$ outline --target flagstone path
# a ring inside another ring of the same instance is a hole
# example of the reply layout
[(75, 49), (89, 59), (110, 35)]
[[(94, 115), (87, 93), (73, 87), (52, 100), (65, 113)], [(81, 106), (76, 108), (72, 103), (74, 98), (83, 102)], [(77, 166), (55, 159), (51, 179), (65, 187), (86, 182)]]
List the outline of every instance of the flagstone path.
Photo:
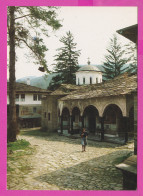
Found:
[[(19, 136), (19, 139), (24, 139), (30, 142), (31, 145), (35, 150), (34, 154), (30, 155), (26, 155), (22, 157), (20, 161), (12, 161), (8, 163), (15, 170), (7, 172), (7, 189), (10, 190), (122, 190), (122, 173), (116, 169), (115, 164), (115, 160), (120, 157), (125, 156), (130, 152), (133, 153), (133, 143), (126, 145), (120, 145), (103, 142), (88, 141), (87, 152), (81, 152), (81, 145), (80, 139), (73, 139), (63, 136), (58, 136), (56, 133), (47, 137), (33, 136)], [(24, 168), (26, 168), (26, 173), (24, 169)], [(27, 172), (27, 167), (29, 169)], [(22, 166), (23, 170), (21, 168)]]

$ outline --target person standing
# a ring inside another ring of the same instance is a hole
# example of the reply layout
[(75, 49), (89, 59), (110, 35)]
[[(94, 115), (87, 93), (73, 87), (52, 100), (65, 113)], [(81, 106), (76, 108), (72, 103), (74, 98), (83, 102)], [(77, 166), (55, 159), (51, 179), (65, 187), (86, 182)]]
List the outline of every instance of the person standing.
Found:
[(83, 128), (81, 135), (81, 140), (82, 148), (82, 152), (86, 151), (87, 139), (88, 133), (87, 133), (85, 128)]

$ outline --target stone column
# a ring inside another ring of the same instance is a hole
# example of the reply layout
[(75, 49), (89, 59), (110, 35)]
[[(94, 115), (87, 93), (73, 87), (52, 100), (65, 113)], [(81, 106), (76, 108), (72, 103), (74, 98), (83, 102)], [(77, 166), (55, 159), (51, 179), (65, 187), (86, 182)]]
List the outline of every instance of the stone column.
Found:
[(128, 141), (128, 137), (129, 125), (129, 117), (123, 117), (123, 127), (125, 128), (123, 128), (125, 139), (125, 143), (129, 142)]
[(134, 154), (137, 155), (137, 94), (134, 94)]
[(63, 134), (63, 116), (61, 114), (60, 118), (60, 122), (61, 134)]
[(104, 117), (100, 117), (101, 127), (101, 141), (105, 140), (104, 139)]
[(74, 116), (70, 115), (70, 133), (73, 133), (73, 117)]
[(82, 124), (82, 128), (84, 128), (84, 116), (81, 116)]

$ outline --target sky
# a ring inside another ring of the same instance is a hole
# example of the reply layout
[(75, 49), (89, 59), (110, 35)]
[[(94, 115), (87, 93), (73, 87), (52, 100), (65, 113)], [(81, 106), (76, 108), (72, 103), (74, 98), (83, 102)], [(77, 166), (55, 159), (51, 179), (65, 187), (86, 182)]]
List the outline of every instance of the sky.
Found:
[[(89, 56), (91, 64), (98, 65), (102, 65), (104, 61), (104, 57), (107, 52), (106, 50), (110, 43), (110, 39), (114, 33), (118, 30), (132, 25), (137, 24), (137, 7), (61, 7), (58, 11), (58, 18), (62, 20), (63, 27), (59, 30), (55, 32), (50, 32), (50, 37), (45, 40), (45, 43), (49, 50), (47, 51), (46, 56), (47, 63), (48, 67), (52, 72), (53, 69), (54, 57), (57, 53), (56, 49), (62, 46), (59, 39), (66, 34), (66, 32), (70, 30), (74, 37), (74, 40), (77, 44), (77, 49), (81, 50), (81, 54), (79, 58), (79, 65), (87, 64), (88, 58)], [(24, 48), (17, 50), (18, 61), (16, 63), (16, 80), (23, 77), (34, 76), (41, 76), (45, 74), (37, 70), (39, 66), (32, 63), (32, 59), (29, 63), (25, 55), (25, 53), (28, 51)], [(120, 42), (124, 44), (130, 43), (127, 39), (119, 35)]]

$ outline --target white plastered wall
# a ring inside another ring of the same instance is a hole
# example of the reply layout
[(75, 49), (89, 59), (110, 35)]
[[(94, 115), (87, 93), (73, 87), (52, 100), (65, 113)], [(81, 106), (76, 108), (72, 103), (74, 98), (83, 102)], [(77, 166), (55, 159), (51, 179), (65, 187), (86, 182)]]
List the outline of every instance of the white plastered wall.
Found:
[[(102, 73), (101, 72), (91, 71), (79, 71), (81, 72), (77, 72), (76, 75), (76, 85), (82, 85), (83, 85), (83, 78), (85, 78), (85, 84), (90, 84), (90, 76), (92, 79), (92, 84), (96, 84), (97, 82), (96, 83), (96, 78), (98, 78), (98, 83), (102, 82)], [(78, 84), (78, 80), (79, 80), (79, 84)]]
[[(21, 105), (32, 104), (41, 104), (41, 101), (36, 100), (35, 102), (33, 99), (33, 94), (25, 94), (25, 101), (22, 101), (21, 98), (21, 94), (19, 94), (19, 101), (15, 100), (17, 101), (15, 102), (17, 105)], [(7, 94), (7, 104), (9, 104), (9, 97)], [(34, 94), (36, 94), (35, 92)]]

